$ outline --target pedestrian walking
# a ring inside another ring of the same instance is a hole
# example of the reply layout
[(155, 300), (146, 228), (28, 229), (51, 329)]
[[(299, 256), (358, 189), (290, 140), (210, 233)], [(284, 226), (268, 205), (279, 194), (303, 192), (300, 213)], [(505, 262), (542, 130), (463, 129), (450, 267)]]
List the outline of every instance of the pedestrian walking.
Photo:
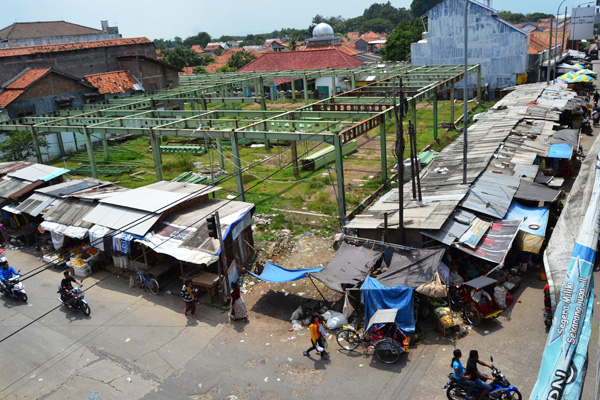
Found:
[(319, 335), (318, 344), (324, 349), (323, 354), (326, 358), (329, 354), (327, 351), (328, 346), (326, 329), (325, 320), (323, 316), (319, 316), (319, 328), (318, 326)]
[(181, 295), (185, 303), (184, 314), (187, 318), (189, 310), (191, 318), (196, 318), (196, 308), (194, 291), (192, 288), (190, 279), (185, 280), (185, 281), (181, 291)]
[(310, 338), (312, 346), (310, 348), (303, 352), (303, 355), (309, 357), (311, 350), (316, 350), (321, 356), (321, 358), (325, 358), (324, 351), (323, 347), (319, 345), (318, 340), (319, 342), (319, 315), (315, 314), (312, 318), (309, 326), (310, 334)]
[(596, 92), (595, 90), (595, 92), (593, 96), (594, 105), (597, 106), (600, 99), (600, 95), (597, 90)]

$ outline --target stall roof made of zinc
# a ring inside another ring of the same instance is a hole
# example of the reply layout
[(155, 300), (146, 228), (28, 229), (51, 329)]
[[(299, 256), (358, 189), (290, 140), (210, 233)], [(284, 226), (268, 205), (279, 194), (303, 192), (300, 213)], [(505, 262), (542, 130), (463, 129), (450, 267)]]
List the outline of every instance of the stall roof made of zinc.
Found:
[(97, 203), (88, 201), (84, 201), (72, 198), (65, 199), (57, 199), (56, 203), (49, 207), (47, 212), (44, 215), (44, 220), (58, 223), (63, 225), (87, 228), (91, 228), (92, 224), (83, 220), (84, 217), (88, 214), (96, 207)]
[(157, 183), (123, 192), (119, 192), (107, 198), (100, 200), (102, 204), (117, 206), (154, 213), (161, 213), (173, 207), (182, 202), (196, 197), (206, 195), (220, 188), (203, 185), (178, 182), (157, 182)]
[(519, 187), (520, 181), (519, 177), (493, 173), (491, 172), (486, 172), (474, 183), (460, 205), (461, 207), (493, 217), (502, 219), (506, 213)]
[(32, 183), (29, 181), (25, 181), (18, 179), (8, 179), (6, 178), (2, 181), (0, 181), (0, 197), (8, 199), (10, 195), (26, 187)]
[[(159, 219), (163, 213), (155, 213), (107, 204), (98, 204), (93, 210), (83, 217), (83, 221), (141, 236), (145, 235)], [(138, 198), (138, 202), (144, 202), (147, 198)], [(124, 193), (134, 192), (133, 190)]]
[(62, 175), (70, 171), (64, 168), (59, 168), (42, 164), (34, 164), (7, 174), (10, 178), (16, 178), (33, 182), (38, 180), (47, 181)]
[(471, 223), (475, 218), (475, 214), (468, 211), (457, 208), (453, 213), (450, 218), (448, 218), (440, 230), (425, 230), (421, 231), (421, 234), (436, 240), (446, 245), (450, 245), (464, 234), (470, 227)]
[(52, 196), (59, 197), (77, 192), (95, 187), (104, 184), (108, 184), (109, 182), (93, 179), (85, 178), (87, 179), (79, 179), (66, 181), (58, 184), (36, 190), (36, 192), (46, 194)]
[(25, 213), (35, 217), (37, 216), (45, 210), (57, 199), (54, 197), (41, 193), (34, 193), (26, 199), (19, 203), (15, 208), (23, 213)]

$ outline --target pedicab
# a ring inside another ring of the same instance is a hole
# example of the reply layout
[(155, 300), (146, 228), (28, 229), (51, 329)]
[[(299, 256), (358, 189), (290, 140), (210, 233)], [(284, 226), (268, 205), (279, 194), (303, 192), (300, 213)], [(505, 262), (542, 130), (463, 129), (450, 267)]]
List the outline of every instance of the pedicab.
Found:
[(493, 295), (488, 293), (488, 289), (498, 281), (485, 276), (481, 276), (457, 286), (451, 287), (450, 293), (451, 307), (457, 311), (462, 311), (464, 319), (471, 325), (476, 326), (480, 324), (483, 319), (492, 319), (496, 318), (501, 314), (503, 310), (499, 305)]
[(367, 326), (357, 330), (354, 326), (348, 325), (344, 325), (342, 330), (337, 335), (337, 341), (340, 346), (347, 350), (355, 350), (361, 343), (369, 344), (374, 348), (376, 356), (381, 362), (389, 364), (395, 363), (399, 358), (401, 353), (408, 351), (410, 339), (396, 326), (395, 319), (399, 309), (381, 309), (376, 311), (370, 319)]

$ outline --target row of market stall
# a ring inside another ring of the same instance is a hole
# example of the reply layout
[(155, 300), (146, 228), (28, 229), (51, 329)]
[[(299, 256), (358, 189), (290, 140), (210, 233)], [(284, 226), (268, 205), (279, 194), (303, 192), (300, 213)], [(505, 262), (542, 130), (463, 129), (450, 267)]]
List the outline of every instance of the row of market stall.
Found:
[[(14, 245), (35, 245), (41, 249), (44, 261), (57, 267), (70, 267), (76, 276), (86, 277), (103, 264), (113, 263), (118, 267), (133, 270), (146, 270), (151, 267), (153, 273), (160, 281), (177, 275), (184, 279), (191, 278), (198, 287), (208, 291), (213, 299), (228, 281), (224, 276), (228, 273), (233, 281), (240, 269), (253, 259), (253, 241), (251, 223), (254, 206), (249, 203), (211, 198), (211, 194), (221, 188), (190, 183), (162, 181), (134, 189), (127, 189), (108, 182), (92, 179), (63, 180), (68, 170), (38, 164), (16, 162), (0, 164), (0, 200), (2, 204), (2, 235)], [(219, 239), (209, 237), (206, 218), (219, 212), (224, 252)]]

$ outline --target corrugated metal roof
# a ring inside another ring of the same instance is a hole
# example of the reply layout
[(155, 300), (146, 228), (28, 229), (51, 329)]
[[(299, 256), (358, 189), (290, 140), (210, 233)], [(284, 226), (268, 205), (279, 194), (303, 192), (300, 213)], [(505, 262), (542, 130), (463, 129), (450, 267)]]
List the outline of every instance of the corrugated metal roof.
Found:
[(160, 181), (144, 186), (147, 188), (154, 189), (171, 192), (185, 193), (187, 194), (196, 192), (202, 195), (208, 194), (221, 189), (221, 187), (190, 183), (186, 182), (164, 181)]
[(471, 223), (475, 218), (475, 214), (457, 207), (457, 209), (452, 214), (450, 218), (448, 218), (439, 230), (424, 230), (420, 233), (446, 245), (449, 245), (462, 236), (469, 228)]
[(7, 176), (20, 179), (25, 180), (32, 182), (38, 180), (47, 181), (59, 176), (68, 172), (69, 170), (63, 168), (59, 168), (42, 164), (34, 164), (26, 167), (13, 172), (8, 173)]
[(533, 181), (537, 175), (539, 170), (539, 166), (534, 164), (532, 165), (528, 165), (516, 164), (513, 169), (514, 173), (514, 176), (520, 177), (522, 179), (527, 179)]
[(5, 178), (4, 180), (0, 182), (0, 197), (8, 199), (10, 195), (22, 189), (31, 184), (31, 182), (17, 179), (9, 179)]
[[(163, 214), (149, 213), (145, 211), (105, 204), (99, 204), (83, 218), (83, 221), (122, 231), (136, 235), (143, 236), (149, 231)], [(148, 200), (144, 198), (138, 198), (138, 203), (141, 199)], [(133, 192), (134, 190), (128, 191)]]
[(88, 178), (84, 179), (71, 180), (36, 190), (36, 192), (58, 197), (69, 194), (88, 189), (104, 184), (109, 184), (109, 182), (93, 179)]
[(30, 196), (24, 200), (15, 207), (17, 210), (35, 217), (42, 213), (45, 210), (56, 200), (56, 198), (40, 193), (34, 193)]
[(83, 218), (93, 210), (97, 206), (97, 202), (79, 200), (74, 198), (68, 198), (66, 199), (57, 199), (56, 203), (49, 207), (47, 211), (44, 215), (44, 220), (58, 223), (63, 225), (87, 228), (91, 227), (92, 223), (84, 221)]
[(461, 203), (461, 207), (493, 217), (502, 219), (507, 211), (520, 184), (520, 178), (507, 175), (486, 172), (479, 178), (471, 188)]

